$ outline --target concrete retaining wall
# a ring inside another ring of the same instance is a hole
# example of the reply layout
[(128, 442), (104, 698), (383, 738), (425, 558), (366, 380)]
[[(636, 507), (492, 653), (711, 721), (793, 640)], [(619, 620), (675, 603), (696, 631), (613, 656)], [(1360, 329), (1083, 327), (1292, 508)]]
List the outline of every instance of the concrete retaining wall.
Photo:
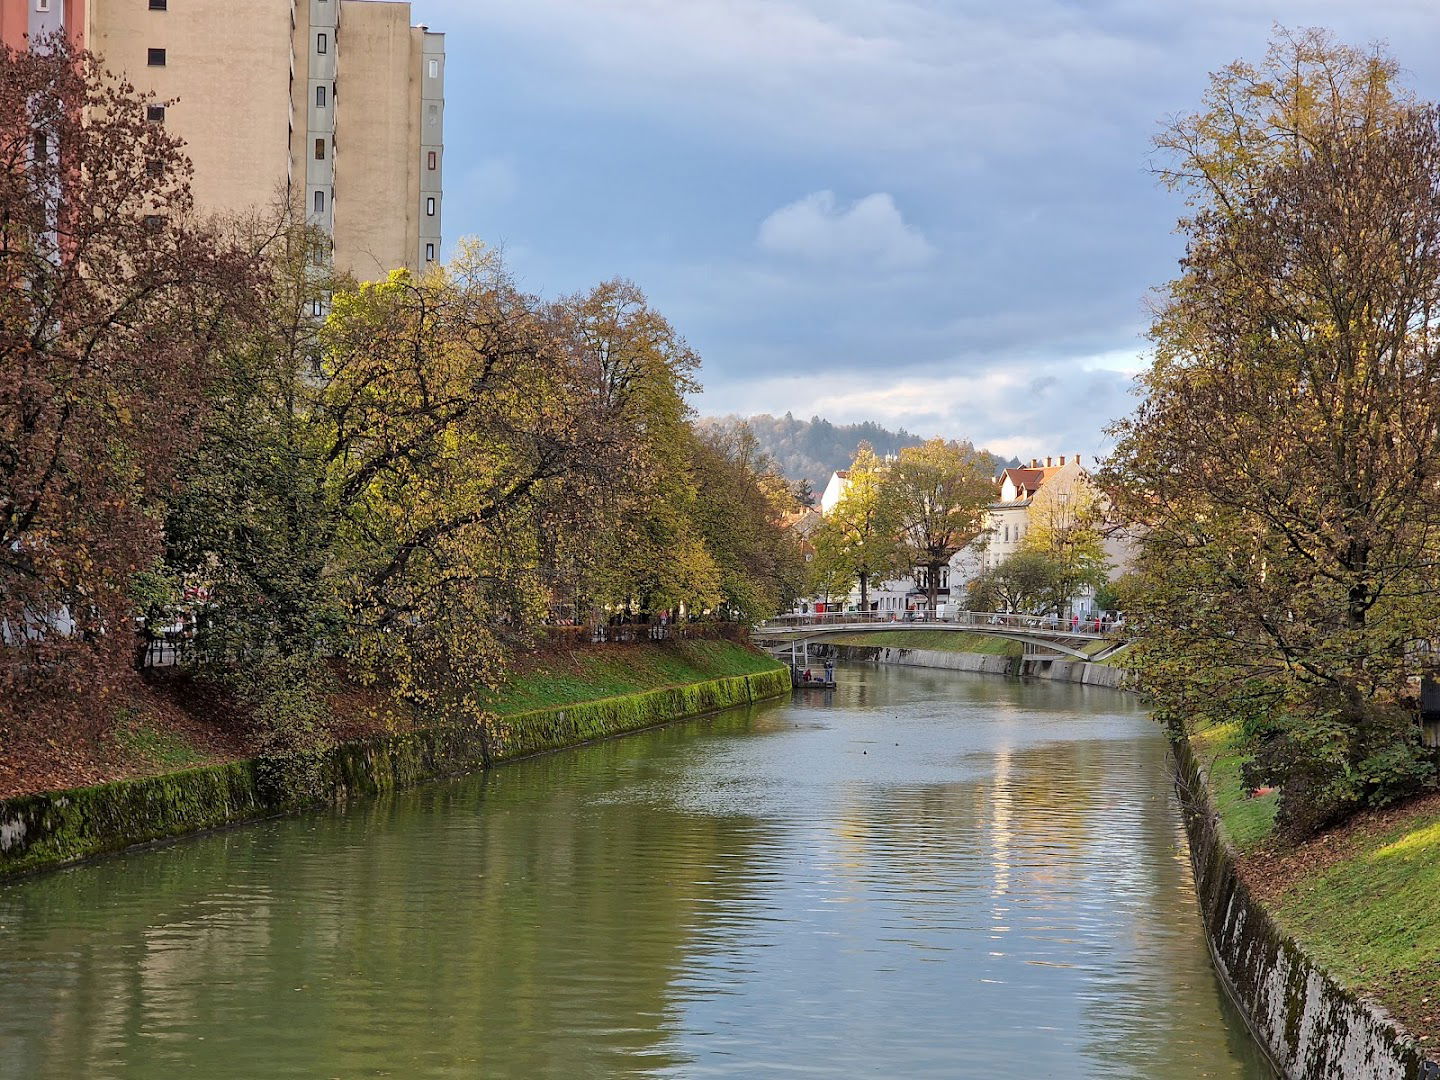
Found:
[(1122, 687), (1124, 673), (1120, 669), (1081, 661), (1011, 657), (946, 651), (864, 646), (835, 646), (841, 658), (846, 660), (1040, 678), (1116, 688)]
[[(318, 761), (318, 802), (390, 790), (543, 752), (709, 713), (790, 693), (790, 672), (779, 666), (764, 672), (556, 707), (508, 717), (490, 727), (448, 727), (361, 740), (336, 746)], [(152, 842), (302, 809), (304, 805), (269, 781), (277, 772), (273, 761), (247, 760), (170, 774), (0, 801), (0, 880)]]
[(1276, 925), (1268, 910), (1253, 899), (1237, 874), (1234, 854), (1223, 839), (1204, 778), (1183, 737), (1173, 740), (1177, 762), (1177, 788), (1181, 796), (1199, 899), (1215, 965), (1259, 1041), (1289, 1080), (1433, 1080), (1440, 1077), (1440, 1065), (1427, 1059), (1422, 1048), (1379, 1007), (1343, 989)]

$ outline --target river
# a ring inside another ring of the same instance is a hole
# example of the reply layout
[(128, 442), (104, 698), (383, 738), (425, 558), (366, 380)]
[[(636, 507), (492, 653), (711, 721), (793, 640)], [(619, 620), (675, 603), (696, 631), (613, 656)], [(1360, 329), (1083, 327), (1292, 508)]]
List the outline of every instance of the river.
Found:
[(231, 830), (0, 887), (0, 1078), (9, 1078), (622, 1077), (1270, 1078), (1270, 1073), (1223, 994), (1208, 961), (1162, 735), (1131, 699), (1109, 690), (950, 672), (842, 667), (839, 688), (564, 752), (342, 808)]

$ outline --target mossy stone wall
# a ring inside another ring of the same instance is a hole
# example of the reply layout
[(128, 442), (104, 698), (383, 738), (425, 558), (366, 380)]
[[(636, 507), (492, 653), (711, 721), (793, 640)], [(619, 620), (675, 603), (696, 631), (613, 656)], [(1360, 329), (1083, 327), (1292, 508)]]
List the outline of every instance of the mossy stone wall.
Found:
[(1201, 910), (1217, 968), (1256, 1036), (1286, 1077), (1296, 1080), (1433, 1080), (1440, 1077), (1440, 1065), (1427, 1059), (1420, 1045), (1404, 1032), (1381, 1008), (1343, 989), (1277, 926), (1269, 911), (1252, 898), (1237, 872), (1235, 856), (1222, 836), (1204, 777), (1184, 736), (1171, 734), (1177, 763), (1177, 788), (1181, 796)]
[[(504, 718), (491, 729), (448, 727), (354, 741), (333, 748), (320, 763), (320, 789), (327, 800), (377, 793), (522, 757), (779, 696), (790, 691), (789, 671), (778, 665), (773, 670), (545, 709)], [(0, 801), (0, 879), (170, 838), (296, 810), (301, 806), (266, 785), (260, 763), (251, 760), (199, 768), (183, 772)]]

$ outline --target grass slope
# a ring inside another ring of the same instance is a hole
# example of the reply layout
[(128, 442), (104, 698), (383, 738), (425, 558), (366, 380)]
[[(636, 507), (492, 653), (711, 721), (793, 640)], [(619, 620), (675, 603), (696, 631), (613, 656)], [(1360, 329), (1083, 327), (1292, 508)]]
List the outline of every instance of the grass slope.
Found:
[(1344, 854), (1332, 864), (1300, 877), (1283, 892), (1276, 907), (1282, 924), (1344, 984), (1380, 1000), (1433, 1049), (1440, 1040), (1440, 801), (1432, 797), (1399, 816), (1400, 820), (1367, 828), (1363, 822), (1354, 835), (1343, 838)]
[(1278, 796), (1274, 794), (1256, 798), (1247, 797), (1241, 781), (1241, 768), (1249, 756), (1237, 746), (1240, 732), (1238, 723), (1230, 723), (1191, 733), (1191, 746), (1197, 758), (1207, 772), (1211, 797), (1219, 814), (1224, 832), (1233, 846), (1241, 853), (1253, 850), (1270, 837), (1273, 827)]
[(1344, 985), (1379, 1001), (1432, 1050), (1440, 1041), (1440, 795), (1429, 795), (1403, 806), (1361, 814), (1344, 826), (1289, 849), (1272, 838), (1277, 796), (1246, 798), (1239, 774), (1247, 755), (1238, 745), (1238, 724), (1224, 724), (1190, 734), (1191, 746), (1209, 775), (1210, 793), (1227, 836), (1241, 855), (1241, 871), (1275, 914), (1282, 928)]
[(503, 717), (559, 704), (570, 704), (778, 669), (781, 665), (751, 648), (726, 641), (695, 641), (669, 644), (596, 646), (571, 653), (533, 658), (491, 696), (486, 708)]
[(990, 634), (959, 631), (913, 629), (884, 630), (827, 636), (820, 640), (829, 643), (853, 646), (885, 647), (968, 653), (986, 655), (1023, 656), (1023, 643)]

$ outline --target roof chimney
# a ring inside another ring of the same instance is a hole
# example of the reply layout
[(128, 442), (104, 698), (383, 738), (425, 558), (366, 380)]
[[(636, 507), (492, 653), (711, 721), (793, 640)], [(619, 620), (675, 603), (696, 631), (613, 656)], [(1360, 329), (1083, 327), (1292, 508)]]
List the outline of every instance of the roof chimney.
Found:
[(1046, 468), (1052, 467), (1053, 461), (1051, 456), (1047, 456), (1046, 461)]
[(1059, 457), (1059, 465), (1063, 467), (1066, 462), (1066, 457), (1063, 455)]
[(1077, 453), (1074, 457), (1074, 461), (1077, 465), (1081, 465), (1081, 455)]

